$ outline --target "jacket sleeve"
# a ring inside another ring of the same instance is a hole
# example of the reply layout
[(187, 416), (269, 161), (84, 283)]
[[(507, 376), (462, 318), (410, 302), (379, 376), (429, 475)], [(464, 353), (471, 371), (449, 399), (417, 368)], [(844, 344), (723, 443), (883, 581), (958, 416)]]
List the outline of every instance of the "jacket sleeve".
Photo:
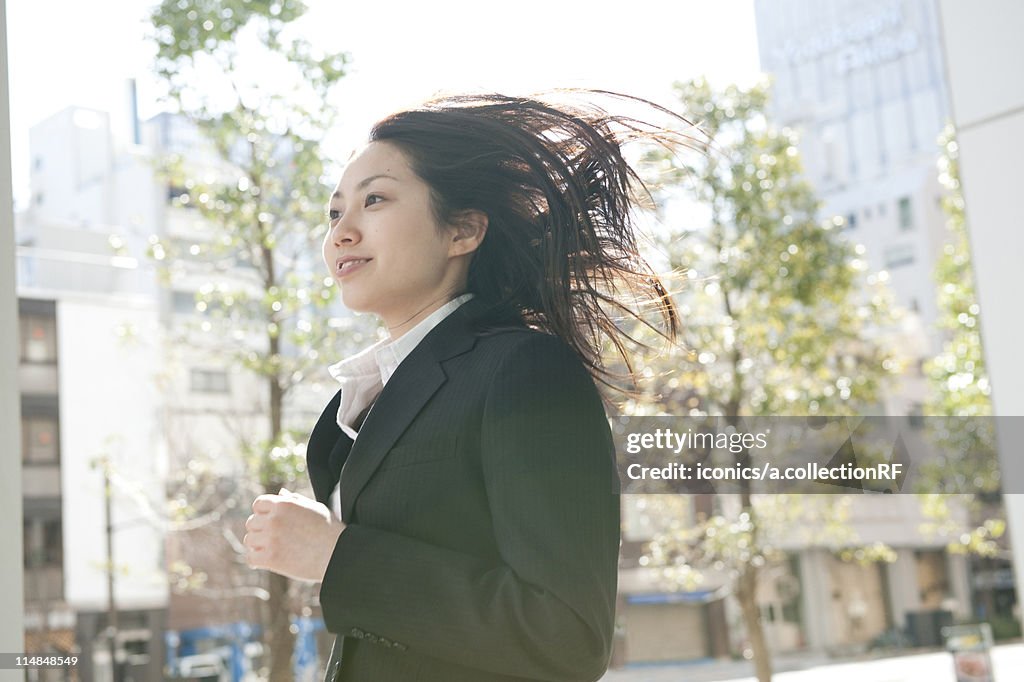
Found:
[(497, 563), (356, 523), (342, 532), (322, 583), (321, 602), (328, 630), (344, 635), (354, 628), (365, 629), (420, 653), (489, 672), (547, 680), (596, 680), (606, 671), (612, 643), (619, 541), (619, 503), (615, 484), (614, 451), (608, 424), (595, 384), (576, 355), (557, 337), (524, 333), (524, 340), (507, 353), (487, 392), (481, 429), (481, 467), (501, 562)]

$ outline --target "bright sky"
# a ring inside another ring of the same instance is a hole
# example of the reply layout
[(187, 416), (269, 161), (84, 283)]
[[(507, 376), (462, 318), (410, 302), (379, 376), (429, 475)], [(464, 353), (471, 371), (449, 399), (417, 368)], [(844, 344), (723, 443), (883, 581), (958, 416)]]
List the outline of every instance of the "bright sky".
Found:
[[(339, 88), (339, 102), (344, 108), (344, 128), (324, 144), (330, 154), (344, 157), (378, 117), (400, 106), (412, 104), (439, 91), (494, 91), (519, 94), (555, 87), (590, 87), (617, 90), (671, 105), (670, 83), (703, 74), (715, 84), (754, 82), (759, 72), (753, 0), (633, 0), (627, 3), (599, 3), (582, 0), (519, 0), (515, 3), (485, 3), (478, 0), (393, 1), (389, 3), (306, 0), (310, 8), (302, 34), (326, 51), (345, 50), (353, 56), (350, 73)], [(27, 205), (29, 166), (28, 131), (31, 126), (71, 104), (110, 111), (117, 136), (128, 130), (126, 79), (137, 78), (140, 112), (144, 119), (160, 111), (158, 89), (150, 75), (152, 48), (145, 39), (148, 27), (145, 18), (153, 0), (7, 0), (14, 194), (16, 209)]]

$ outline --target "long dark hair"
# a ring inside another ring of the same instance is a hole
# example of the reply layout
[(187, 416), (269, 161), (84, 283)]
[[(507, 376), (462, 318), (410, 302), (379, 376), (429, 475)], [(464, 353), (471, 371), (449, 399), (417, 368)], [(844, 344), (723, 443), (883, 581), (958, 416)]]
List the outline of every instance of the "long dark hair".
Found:
[[(620, 327), (609, 309), (624, 312), (673, 343), (680, 328), (678, 313), (662, 281), (638, 252), (637, 235), (630, 209), (650, 192), (622, 154), (621, 143), (634, 139), (650, 139), (671, 147), (680, 141), (667, 130), (626, 116), (613, 116), (595, 105), (551, 105), (537, 99), (488, 94), (447, 96), (433, 99), (414, 109), (391, 114), (372, 127), (369, 140), (392, 143), (406, 155), (413, 171), (430, 187), (432, 208), (438, 225), (449, 225), (458, 213), (472, 209), (484, 212), (489, 219), (486, 236), (469, 264), (468, 289), (494, 309), (511, 309), (528, 325), (559, 336), (577, 352), (596, 380), (621, 391), (632, 392), (614, 383), (600, 356), (604, 337), (610, 341), (621, 356), (634, 386), (635, 377), (624, 340), (643, 345)], [(654, 108), (689, 125), (686, 119), (648, 101), (626, 95), (592, 90), (569, 90), (562, 93), (612, 96)], [(655, 308), (664, 326), (662, 330), (630, 305), (629, 299)]]

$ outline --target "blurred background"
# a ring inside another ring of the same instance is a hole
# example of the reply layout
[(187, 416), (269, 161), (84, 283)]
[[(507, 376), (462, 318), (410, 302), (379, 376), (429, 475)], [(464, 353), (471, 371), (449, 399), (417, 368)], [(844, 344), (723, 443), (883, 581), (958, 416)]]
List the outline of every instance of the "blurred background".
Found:
[[(14, 680), (320, 680), (332, 640), (320, 618), (317, 587), (247, 569), (241, 542), (253, 497), (284, 486), (310, 495), (304, 464), (306, 437), (337, 386), (325, 368), (380, 337), (374, 320), (345, 311), (321, 260), (326, 201), (350, 153), (382, 115), (442, 92), (528, 94), (565, 86), (612, 90), (650, 99), (692, 120), (693, 150), (629, 149), (655, 203), (639, 220), (649, 232), (648, 258), (668, 275), (683, 318), (685, 351), (637, 354), (642, 392), (621, 406), (623, 414), (741, 417), (829, 415), (851, 440), (860, 416), (880, 415), (943, 446), (946, 456), (913, 491), (897, 495), (624, 495), (616, 644), (607, 680), (1014, 680), (1024, 662), (1018, 592), (1024, 556), (1024, 487), (1016, 450), (1024, 399), (1019, 302), (1022, 209), (1014, 201), (1024, 134), (1024, 10), (1016, 2), (932, 0), (725, 0), (713, 3), (637, 1), (621, 8), (591, 3), (330, 3), (319, 0), (113, 0), (103, 3), (13, 0), (6, 5), (6, 91), (9, 168), (3, 186), (4, 259), (3, 438), (12, 452), (3, 465), (4, 535), (22, 546), (0, 569), (8, 585), (0, 650), (78, 656), (71, 669), (9, 671)], [(651, 112), (603, 100), (641, 118)]]

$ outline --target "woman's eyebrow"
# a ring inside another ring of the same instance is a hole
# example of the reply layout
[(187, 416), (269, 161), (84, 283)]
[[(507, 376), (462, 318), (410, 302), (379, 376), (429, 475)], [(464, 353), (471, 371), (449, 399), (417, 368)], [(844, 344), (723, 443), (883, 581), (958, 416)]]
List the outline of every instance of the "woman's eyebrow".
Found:
[[(368, 177), (359, 182), (356, 186), (357, 191), (365, 187), (375, 179), (384, 178), (393, 180), (397, 182), (400, 180), (388, 174), (380, 173), (382, 174), (376, 174)], [(332, 198), (342, 198), (343, 195), (340, 192), (336, 191), (332, 194)]]

